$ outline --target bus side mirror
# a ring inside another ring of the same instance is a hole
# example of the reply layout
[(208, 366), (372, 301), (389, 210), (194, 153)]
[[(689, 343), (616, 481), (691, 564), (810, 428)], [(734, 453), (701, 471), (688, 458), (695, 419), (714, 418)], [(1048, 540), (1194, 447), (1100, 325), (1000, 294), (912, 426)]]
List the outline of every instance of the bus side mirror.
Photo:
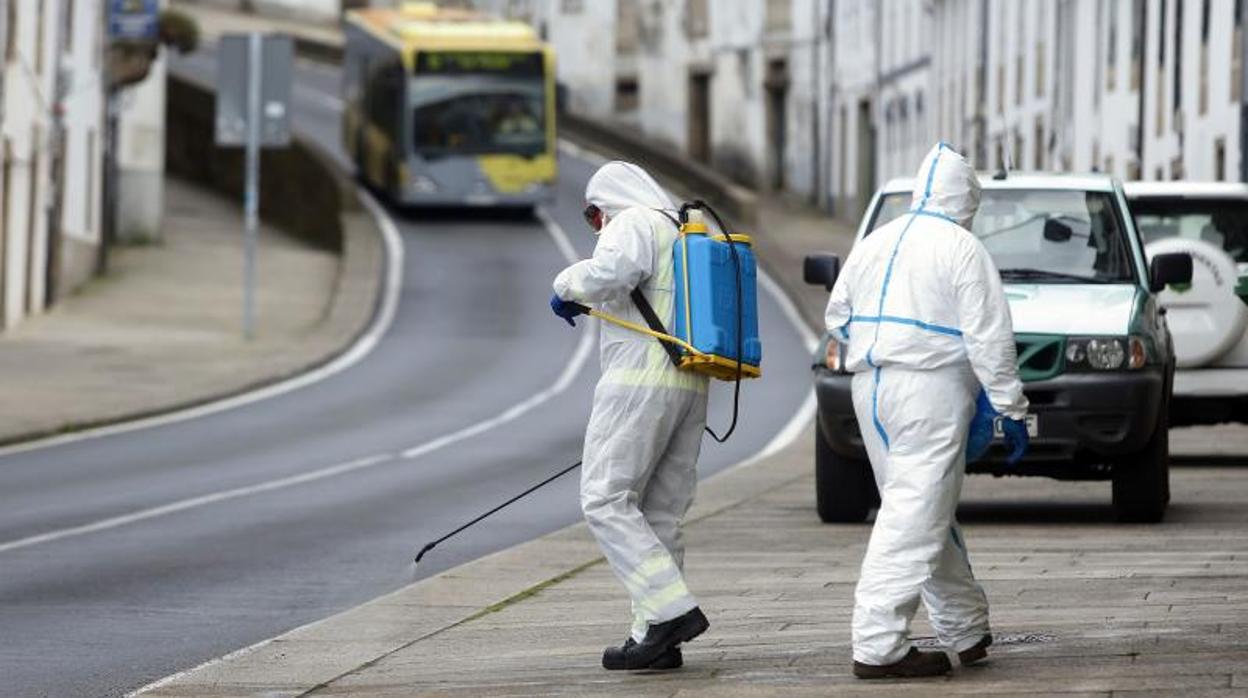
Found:
[(1190, 254), (1182, 252), (1158, 254), (1151, 260), (1149, 286), (1153, 293), (1161, 292), (1169, 284), (1190, 284), (1193, 273), (1193, 262)]
[(834, 254), (820, 253), (807, 256), (804, 260), (803, 273), (805, 283), (813, 285), (823, 285), (827, 291), (832, 291), (840, 272), (841, 262), (840, 257)]

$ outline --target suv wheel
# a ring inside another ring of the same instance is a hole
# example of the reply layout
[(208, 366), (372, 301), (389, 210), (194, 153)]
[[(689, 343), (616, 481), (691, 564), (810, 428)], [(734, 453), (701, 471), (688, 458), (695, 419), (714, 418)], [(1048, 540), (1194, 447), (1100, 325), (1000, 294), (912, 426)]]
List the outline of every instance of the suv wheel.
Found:
[(1164, 410), (1153, 434), (1141, 451), (1120, 458), (1114, 465), (1112, 484), (1113, 508), (1117, 520), (1126, 523), (1156, 523), (1162, 520), (1170, 498), (1168, 421)]
[(869, 460), (844, 457), (834, 452), (817, 426), (815, 430), (816, 453), (815, 462), (816, 501), (819, 518), (826, 523), (848, 523), (865, 521), (871, 508), (878, 505), (879, 497)]

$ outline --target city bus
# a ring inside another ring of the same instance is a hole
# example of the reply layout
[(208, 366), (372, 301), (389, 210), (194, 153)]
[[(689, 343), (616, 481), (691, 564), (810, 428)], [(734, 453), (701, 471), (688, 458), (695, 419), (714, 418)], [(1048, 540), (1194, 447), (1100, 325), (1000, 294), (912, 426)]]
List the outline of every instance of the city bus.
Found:
[(343, 143), (362, 180), (402, 206), (437, 206), (532, 207), (552, 199), (557, 175), (554, 51), (527, 24), (497, 20), (473, 11), (438, 7), (430, 3), (407, 3), (398, 9), (370, 8), (347, 13), (343, 67)]

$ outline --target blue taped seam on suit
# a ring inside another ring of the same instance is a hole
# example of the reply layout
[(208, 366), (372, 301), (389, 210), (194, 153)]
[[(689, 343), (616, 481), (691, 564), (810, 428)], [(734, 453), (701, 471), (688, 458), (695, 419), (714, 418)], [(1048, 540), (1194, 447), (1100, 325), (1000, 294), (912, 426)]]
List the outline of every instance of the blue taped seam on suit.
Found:
[(890, 446), (890, 441), (887, 433), (879, 418), (878, 411), (878, 393), (880, 381), (881, 368), (877, 367), (874, 370), (874, 382), (872, 394), (872, 404), (873, 422), (876, 429), (883, 441), (887, 450)]
[(937, 333), (959, 337), (963, 334), (961, 330), (914, 319), (897, 316), (862, 316), (854, 315), (850, 317), (849, 323), (863, 323), (870, 324), (887, 323), (911, 326)]
[[(918, 216), (924, 214), (926, 205), (930, 197), (936, 170), (941, 152), (948, 146), (942, 141), (938, 144), (937, 153), (927, 175), (923, 197), (918, 207), (912, 214), (898, 238), (890, 257), (881, 289), (877, 318), (884, 318), (884, 305), (895, 261), (901, 245), (911, 226)], [(883, 322), (877, 320), (871, 348), (868, 350), (867, 361), (875, 370), (872, 399), (873, 422), (887, 449), (891, 446), (887, 432), (879, 418), (878, 405), (878, 397), (881, 368), (873, 363), (872, 352), (878, 340), (879, 329)]]
[(959, 223), (950, 217), (937, 212), (918, 209), (910, 211), (915, 215), (937, 218), (956, 225), (960, 225)]

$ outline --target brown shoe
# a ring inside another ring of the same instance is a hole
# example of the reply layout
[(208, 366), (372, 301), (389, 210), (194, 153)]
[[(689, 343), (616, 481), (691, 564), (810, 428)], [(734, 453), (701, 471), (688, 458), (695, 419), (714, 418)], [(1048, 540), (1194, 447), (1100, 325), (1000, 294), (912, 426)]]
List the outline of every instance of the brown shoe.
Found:
[(987, 656), (987, 648), (993, 644), (993, 638), (991, 634), (985, 634), (981, 640), (971, 647), (958, 653), (959, 661), (962, 666), (970, 665), (985, 660)]
[(907, 655), (897, 662), (887, 665), (873, 665), (853, 661), (853, 674), (860, 679), (913, 678), (947, 675), (952, 669), (951, 661), (943, 652), (924, 652), (912, 647)]

